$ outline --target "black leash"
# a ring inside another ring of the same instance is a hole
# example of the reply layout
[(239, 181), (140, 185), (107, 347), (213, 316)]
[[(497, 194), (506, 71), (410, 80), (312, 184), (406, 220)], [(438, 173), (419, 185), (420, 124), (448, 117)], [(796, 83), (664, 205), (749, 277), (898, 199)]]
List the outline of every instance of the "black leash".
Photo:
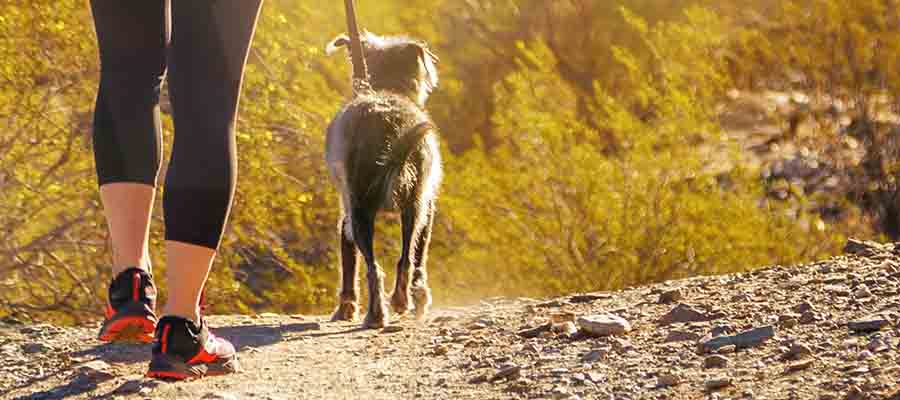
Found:
[(350, 42), (351, 62), (353, 66), (353, 80), (354, 94), (358, 94), (364, 91), (371, 90), (368, 81), (368, 74), (362, 42), (358, 24), (354, 0), (345, 0), (346, 15)]

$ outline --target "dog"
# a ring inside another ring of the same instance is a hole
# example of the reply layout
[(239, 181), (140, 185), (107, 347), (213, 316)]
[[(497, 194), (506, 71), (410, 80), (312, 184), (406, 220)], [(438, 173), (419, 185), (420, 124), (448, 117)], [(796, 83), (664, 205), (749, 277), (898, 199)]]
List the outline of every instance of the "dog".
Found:
[[(432, 302), (426, 271), (426, 262), (436, 210), (435, 203), (442, 176), (442, 168), (437, 128), (424, 108), (427, 99), (438, 83), (437, 64), (439, 60), (424, 42), (400, 36), (385, 37), (366, 32), (361, 35), (369, 72), (365, 90), (361, 91), (340, 110), (326, 129), (326, 161), (331, 178), (340, 194), (342, 215), (339, 225), (342, 271), (339, 304), (331, 319), (335, 321), (351, 321), (357, 319), (358, 309), (357, 272), (361, 256), (367, 266), (368, 310), (363, 324), (365, 328), (381, 328), (389, 325), (389, 312), (384, 300), (384, 274), (374, 255), (373, 246), (376, 214), (380, 211), (399, 211), (402, 225), (402, 251), (397, 266), (397, 280), (389, 303), (396, 314), (406, 313), (412, 300), (418, 318), (424, 318)], [(327, 45), (325, 53), (330, 54), (350, 45), (350, 38), (341, 34)]]

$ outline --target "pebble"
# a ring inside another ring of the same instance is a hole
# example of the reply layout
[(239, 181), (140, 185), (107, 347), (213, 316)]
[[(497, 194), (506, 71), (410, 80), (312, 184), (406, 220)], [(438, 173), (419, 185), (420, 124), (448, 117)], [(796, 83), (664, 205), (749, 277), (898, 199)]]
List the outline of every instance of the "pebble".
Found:
[(514, 364), (507, 364), (501, 365), (499, 369), (489, 380), (493, 382), (498, 380), (505, 379), (514, 379), (519, 377), (521, 373), (521, 366)]
[(703, 322), (714, 320), (724, 317), (724, 314), (719, 313), (713, 314), (708, 314), (700, 311), (686, 304), (681, 303), (676, 306), (670, 311), (659, 319), (658, 323), (662, 325), (666, 325), (674, 323)]
[(788, 351), (784, 355), (784, 359), (800, 359), (812, 355), (813, 353), (809, 346), (802, 343), (793, 343)]
[(578, 318), (578, 324), (584, 332), (592, 336), (607, 336), (623, 334), (631, 331), (631, 326), (629, 322), (622, 318), (612, 314), (599, 314), (597, 315), (587, 316)]
[(705, 352), (714, 351), (722, 347), (729, 345), (734, 345), (739, 348), (754, 347), (764, 343), (775, 336), (775, 330), (773, 326), (767, 326), (749, 330), (735, 335), (727, 336), (721, 336), (702, 341), (699, 345), (701, 352)]
[(872, 294), (866, 285), (862, 285), (855, 291), (854, 292), (854, 296), (861, 299), (868, 298), (872, 296)]
[(704, 383), (705, 388), (710, 391), (718, 390), (732, 385), (732, 378), (722, 376), (724, 377), (715, 377), (707, 379)]
[(854, 332), (872, 332), (880, 330), (889, 324), (888, 320), (880, 316), (871, 316), (866, 318), (848, 322), (848, 328)]
[(42, 353), (48, 350), (50, 348), (42, 343), (27, 343), (22, 346), (22, 352), (26, 354)]
[(214, 393), (209, 393), (202, 397), (202, 399), (209, 400), (236, 400), (239, 398), (233, 394), (229, 393), (221, 392), (212, 392)]
[(665, 373), (658, 376), (657, 379), (658, 386), (666, 387), (671, 386), (676, 386), (681, 382), (681, 378), (677, 375), (672, 373)]
[(701, 339), (701, 335), (688, 331), (672, 330), (663, 341), (666, 343), (680, 342), (687, 341), (696, 341)]
[(662, 304), (668, 304), (680, 301), (683, 298), (684, 294), (683, 290), (680, 288), (670, 290), (666, 291), (660, 294), (658, 302)]
[(608, 355), (609, 351), (608, 349), (595, 349), (582, 356), (581, 361), (590, 363), (593, 362), (598, 361), (604, 358)]
[(728, 358), (721, 355), (712, 355), (704, 359), (704, 368), (710, 369), (713, 368), (723, 368), (727, 366), (730, 360)]
[(790, 364), (786, 368), (786, 372), (794, 372), (803, 370), (807, 369), (813, 365), (814, 359), (808, 359)]

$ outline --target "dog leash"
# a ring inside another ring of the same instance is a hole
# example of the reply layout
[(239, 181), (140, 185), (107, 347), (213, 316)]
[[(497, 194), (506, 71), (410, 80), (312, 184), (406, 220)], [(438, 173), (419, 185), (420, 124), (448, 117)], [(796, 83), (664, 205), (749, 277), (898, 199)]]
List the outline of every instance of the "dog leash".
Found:
[(355, 4), (354, 0), (345, 0), (345, 9), (348, 28), (348, 33), (350, 37), (350, 44), (351, 60), (353, 67), (353, 80), (354, 96), (372, 90), (368, 80), (368, 74), (364, 51), (358, 24)]

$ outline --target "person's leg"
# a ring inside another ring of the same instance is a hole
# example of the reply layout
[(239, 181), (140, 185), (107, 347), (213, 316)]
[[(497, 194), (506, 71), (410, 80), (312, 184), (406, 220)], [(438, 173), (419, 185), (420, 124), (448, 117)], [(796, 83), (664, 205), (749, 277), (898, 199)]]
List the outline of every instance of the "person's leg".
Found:
[(93, 142), (100, 193), (112, 243), (114, 276), (131, 267), (150, 271), (150, 264), (148, 249), (149, 224), (161, 154), (159, 105), (159, 94), (165, 70), (165, 48), (167, 38), (163, 0), (144, 1), (126, 5), (117, 0), (92, 0), (91, 5), (97, 36), (100, 56), (101, 74), (94, 119)]
[(148, 247), (149, 226), (161, 153), (160, 139), (159, 94), (165, 70), (165, 49), (167, 38), (163, 0), (144, 1), (126, 5), (118, 0), (91, 0), (91, 7), (96, 29), (101, 65), (101, 76), (94, 117), (93, 144), (101, 198), (110, 234), (113, 256), (113, 279), (109, 286), (109, 300), (104, 323), (99, 334), (100, 339), (106, 341), (151, 341), (156, 322), (155, 309), (156, 292), (152, 278)]
[(221, 0), (217, 1), (175, 1), (172, 5), (173, 38), (169, 56), (169, 87), (174, 109), (175, 133), (173, 152), (165, 182), (164, 209), (166, 223), (168, 300), (164, 313), (199, 322), (199, 298), (217, 250), (230, 209), (236, 178), (236, 163), (234, 129), (243, 72), (262, 0)]

